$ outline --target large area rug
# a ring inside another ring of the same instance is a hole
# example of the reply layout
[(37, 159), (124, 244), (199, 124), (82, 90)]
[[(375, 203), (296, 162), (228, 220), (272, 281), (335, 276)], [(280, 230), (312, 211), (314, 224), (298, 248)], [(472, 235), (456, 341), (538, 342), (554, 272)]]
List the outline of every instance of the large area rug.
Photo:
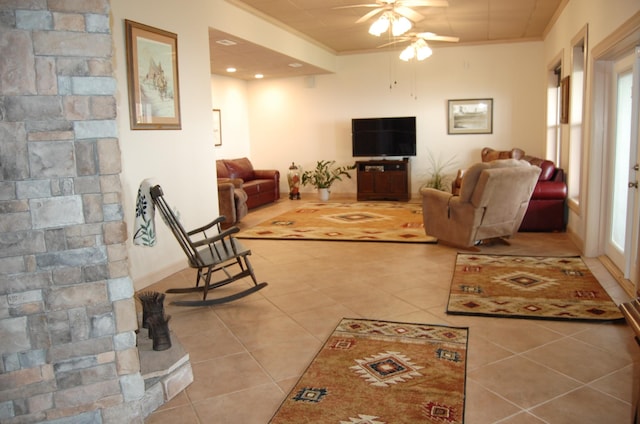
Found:
[(244, 229), (237, 234), (237, 238), (248, 238), (306, 240), (369, 241), (382, 242), (403, 242), (424, 243), (437, 242), (435, 238), (426, 235), (424, 230), (421, 204), (408, 203), (382, 203), (368, 202), (346, 203), (318, 203), (306, 203), (295, 209), (248, 229)]
[(433, 325), (357, 319), (343, 319), (284, 401), (270, 423), (320, 423), (353, 424), (357, 423), (376, 424), (422, 423), (453, 424), (464, 422), (465, 389), (468, 329)]
[(448, 314), (474, 315), (499, 317), (567, 320), (606, 321), (623, 319), (621, 312), (594, 276), (580, 257), (504, 256), (500, 255), (464, 254), (458, 253), (447, 310)]

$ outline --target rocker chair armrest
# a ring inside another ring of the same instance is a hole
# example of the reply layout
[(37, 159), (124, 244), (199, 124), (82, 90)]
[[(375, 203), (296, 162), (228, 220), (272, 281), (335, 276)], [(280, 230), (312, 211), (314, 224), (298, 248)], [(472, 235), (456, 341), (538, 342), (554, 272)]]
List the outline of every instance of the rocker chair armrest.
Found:
[(193, 247), (199, 247), (205, 245), (209, 245), (229, 237), (233, 234), (239, 232), (239, 227), (231, 227), (213, 236), (205, 238), (201, 240), (193, 242)]
[(227, 217), (223, 216), (220, 216), (216, 218), (216, 219), (209, 223), (201, 227), (192, 230), (186, 233), (189, 235), (191, 235), (199, 233), (207, 230), (220, 223), (225, 221)]

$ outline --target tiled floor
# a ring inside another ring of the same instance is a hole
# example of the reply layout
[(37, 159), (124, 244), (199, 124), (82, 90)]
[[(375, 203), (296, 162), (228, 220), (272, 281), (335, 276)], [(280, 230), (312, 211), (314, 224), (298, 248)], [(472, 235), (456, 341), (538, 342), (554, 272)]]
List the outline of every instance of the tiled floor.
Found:
[[(186, 390), (148, 417), (146, 423), (266, 423), (342, 316), (466, 326), (470, 327), (465, 414), (467, 424), (501, 423), (506, 424), (593, 424), (630, 422), (632, 365), (640, 350), (634, 341), (632, 331), (624, 324), (597, 324), (453, 316), (446, 315), (445, 308), (457, 250), (441, 245), (335, 242), (247, 240), (258, 279), (270, 283), (265, 289), (239, 301), (216, 307), (188, 308), (166, 307), (172, 329), (189, 353), (194, 373), (194, 381)], [(512, 239), (512, 246), (482, 247), (487, 252), (521, 254), (579, 254), (566, 235), (521, 233)], [(597, 259), (585, 259), (588, 265), (617, 303), (627, 301), (628, 297)], [(273, 205), (252, 211), (240, 226), (250, 226), (303, 202), (284, 199)], [(162, 291), (167, 288), (194, 284), (193, 271), (186, 269), (146, 289)], [(182, 296), (169, 294), (167, 300)]]

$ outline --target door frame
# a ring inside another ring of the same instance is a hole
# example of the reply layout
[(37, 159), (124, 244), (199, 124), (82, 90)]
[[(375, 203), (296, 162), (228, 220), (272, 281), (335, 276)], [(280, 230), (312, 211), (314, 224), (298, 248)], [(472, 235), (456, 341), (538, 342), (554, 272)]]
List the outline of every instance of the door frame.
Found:
[[(609, 122), (608, 102), (611, 97), (610, 79), (612, 74), (612, 65), (615, 61), (635, 52), (640, 43), (640, 12), (636, 14), (592, 49), (589, 61), (589, 69), (592, 70), (590, 80), (592, 89), (587, 92), (587, 104), (590, 105), (587, 111), (590, 115), (590, 124), (585, 135), (587, 152), (584, 157), (589, 158), (582, 164), (584, 173), (587, 177), (587, 195), (584, 216), (580, 224), (584, 235), (583, 244), (583, 252), (588, 257), (595, 257), (603, 255), (607, 235), (606, 186), (607, 180), (602, 171), (607, 165)], [(621, 282), (625, 290), (631, 295), (635, 295), (636, 289), (628, 280)], [(640, 269), (636, 263), (636, 268), (631, 272), (640, 275)], [(640, 239), (637, 244), (636, 249), (640, 249)], [(618, 278), (620, 273), (614, 273)]]

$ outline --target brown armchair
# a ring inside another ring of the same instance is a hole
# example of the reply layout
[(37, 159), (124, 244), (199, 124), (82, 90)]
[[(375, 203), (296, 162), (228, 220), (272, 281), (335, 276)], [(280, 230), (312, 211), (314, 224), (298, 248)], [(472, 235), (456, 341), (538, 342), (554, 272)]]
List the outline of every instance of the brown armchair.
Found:
[(459, 196), (429, 188), (420, 189), (423, 199), (423, 219), (426, 233), (446, 243), (462, 247), (471, 247), (483, 240), (501, 238), (509, 238), (517, 232), (527, 209), (528, 204), (541, 170), (525, 161), (513, 159), (504, 159), (475, 164), (466, 171), (462, 179)]
[(248, 213), (247, 200), (248, 196), (242, 187), (243, 183), (241, 179), (218, 178), (218, 193), (219, 215), (224, 216), (226, 220), (221, 223), (221, 227), (225, 229), (235, 225)]

